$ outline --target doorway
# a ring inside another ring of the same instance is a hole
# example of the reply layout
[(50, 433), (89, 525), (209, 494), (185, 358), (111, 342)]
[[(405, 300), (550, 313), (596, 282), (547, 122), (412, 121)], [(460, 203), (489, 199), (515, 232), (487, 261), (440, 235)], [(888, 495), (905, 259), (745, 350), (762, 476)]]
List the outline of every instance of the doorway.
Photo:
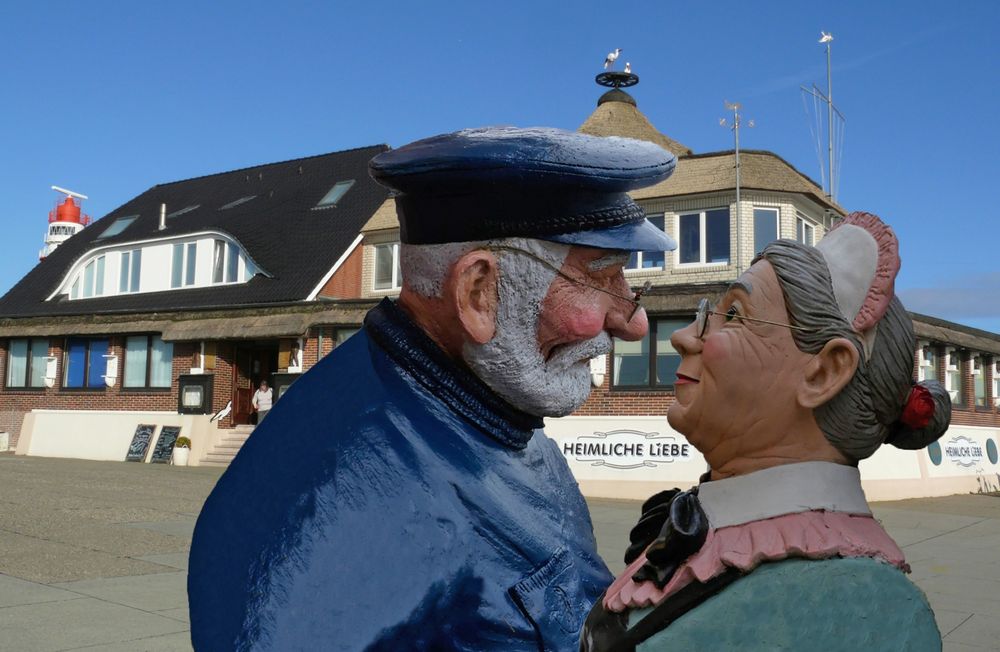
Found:
[(271, 375), (277, 370), (279, 345), (277, 341), (236, 343), (234, 354), (235, 364), (233, 368), (233, 408), (231, 416), (234, 425), (245, 425), (253, 423), (256, 416), (253, 411), (252, 398), (261, 381), (266, 379), (271, 385)]

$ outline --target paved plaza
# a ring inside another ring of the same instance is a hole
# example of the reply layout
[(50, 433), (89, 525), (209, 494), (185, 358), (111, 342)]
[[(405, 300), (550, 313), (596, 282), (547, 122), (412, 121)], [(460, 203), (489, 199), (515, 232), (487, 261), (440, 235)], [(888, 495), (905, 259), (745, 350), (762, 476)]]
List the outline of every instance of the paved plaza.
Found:
[[(186, 599), (187, 553), (196, 515), (222, 469), (21, 457), (0, 453), (0, 650), (29, 652), (83, 650), (93, 652), (190, 651)], [(978, 495), (959, 496), (875, 504), (875, 513), (903, 549), (913, 569), (912, 579), (926, 592), (937, 616), (947, 651), (1000, 650), (1000, 498)], [(590, 500), (600, 551), (614, 571), (621, 571), (623, 543), (638, 514), (638, 502)]]

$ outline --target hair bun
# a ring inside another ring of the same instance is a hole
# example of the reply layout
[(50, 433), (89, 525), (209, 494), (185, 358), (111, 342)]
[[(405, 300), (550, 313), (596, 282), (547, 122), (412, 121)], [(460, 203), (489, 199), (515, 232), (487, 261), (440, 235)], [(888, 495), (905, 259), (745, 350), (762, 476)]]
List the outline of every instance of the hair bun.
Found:
[(952, 405), (949, 394), (938, 381), (930, 380), (915, 384), (908, 396), (907, 402), (902, 411), (899, 420), (890, 427), (890, 433), (884, 442), (905, 450), (918, 450), (935, 441), (943, 435), (950, 423)]

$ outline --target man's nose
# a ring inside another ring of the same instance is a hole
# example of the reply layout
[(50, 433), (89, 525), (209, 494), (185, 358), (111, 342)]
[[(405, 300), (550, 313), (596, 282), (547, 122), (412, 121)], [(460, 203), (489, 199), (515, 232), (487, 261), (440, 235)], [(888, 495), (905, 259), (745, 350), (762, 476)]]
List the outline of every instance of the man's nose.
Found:
[(702, 340), (698, 337), (696, 323), (693, 322), (687, 326), (673, 332), (670, 338), (671, 343), (675, 350), (683, 356), (700, 353), (702, 348)]
[(607, 312), (605, 319), (605, 330), (614, 337), (628, 341), (634, 341), (642, 339), (648, 331), (648, 320), (644, 309), (640, 307), (636, 310), (632, 304), (626, 304), (622, 301), (617, 301)]

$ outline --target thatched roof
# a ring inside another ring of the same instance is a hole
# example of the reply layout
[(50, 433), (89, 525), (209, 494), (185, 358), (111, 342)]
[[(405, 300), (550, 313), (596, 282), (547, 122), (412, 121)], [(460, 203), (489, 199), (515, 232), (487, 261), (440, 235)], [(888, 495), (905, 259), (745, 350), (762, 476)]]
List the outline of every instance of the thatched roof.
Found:
[[(672, 176), (659, 184), (634, 191), (630, 194), (636, 199), (645, 199), (698, 194), (716, 191), (733, 190), (735, 186), (735, 153), (731, 150), (681, 157)], [(819, 186), (777, 155), (767, 151), (751, 150), (740, 150), (741, 184), (742, 189), (788, 192), (806, 195), (821, 205), (832, 209), (843, 215), (847, 213), (839, 205), (829, 200)]]
[(381, 205), (375, 212), (362, 229), (363, 233), (387, 229), (398, 228), (399, 226), (394, 197), (390, 196)]
[(600, 102), (595, 110), (577, 130), (582, 133), (599, 136), (616, 136), (637, 139), (655, 143), (679, 157), (692, 154), (691, 149), (657, 130), (632, 102), (627, 101), (632, 97), (620, 90), (616, 92), (627, 98)]
[(943, 320), (930, 316), (914, 313), (910, 313), (913, 320), (915, 334), (918, 338), (934, 342), (956, 346), (979, 352), (1000, 355), (1000, 334), (993, 333)]
[(235, 309), (224, 311), (161, 313), (138, 316), (95, 316), (5, 319), (0, 321), (0, 337), (44, 337), (117, 334), (151, 332), (161, 333), (165, 341), (187, 341), (229, 339), (259, 339), (302, 336), (310, 327), (322, 325), (357, 325), (362, 323), (364, 316), (377, 302), (370, 300), (347, 300), (349, 301), (303, 303), (278, 307)]

